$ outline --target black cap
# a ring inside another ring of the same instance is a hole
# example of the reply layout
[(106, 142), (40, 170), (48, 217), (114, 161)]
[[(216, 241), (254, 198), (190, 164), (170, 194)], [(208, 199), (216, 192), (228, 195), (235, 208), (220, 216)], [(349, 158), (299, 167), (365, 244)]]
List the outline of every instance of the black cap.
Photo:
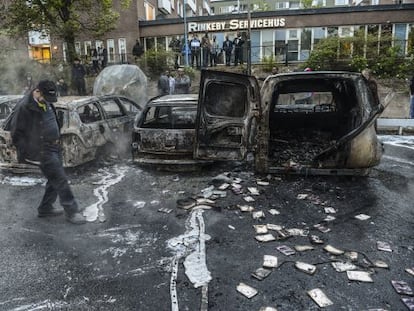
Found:
[(57, 102), (57, 90), (56, 86), (54, 82), (49, 80), (42, 80), (38, 83), (37, 88), (38, 89), (39, 89), (42, 94), (44, 98), (47, 102)]

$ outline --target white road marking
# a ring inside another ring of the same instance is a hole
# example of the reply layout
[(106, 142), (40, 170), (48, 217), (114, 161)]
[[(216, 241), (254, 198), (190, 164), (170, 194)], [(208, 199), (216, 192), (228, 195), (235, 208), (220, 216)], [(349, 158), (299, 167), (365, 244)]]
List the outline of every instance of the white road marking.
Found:
[(5, 184), (13, 186), (34, 186), (39, 184), (43, 184), (47, 181), (46, 180), (41, 178), (25, 177), (19, 177), (11, 176), (13, 177), (5, 176), (4, 178), (0, 180), (0, 184)]

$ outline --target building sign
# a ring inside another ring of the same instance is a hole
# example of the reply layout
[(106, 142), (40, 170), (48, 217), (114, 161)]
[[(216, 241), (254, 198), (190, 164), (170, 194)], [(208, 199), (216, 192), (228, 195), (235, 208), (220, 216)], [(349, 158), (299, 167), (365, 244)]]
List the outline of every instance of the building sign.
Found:
[[(188, 31), (191, 32), (219, 31), (232, 31), (244, 29), (248, 29), (248, 20), (233, 19), (229, 21), (223, 21), (203, 23), (193, 22), (188, 22)], [(285, 27), (286, 22), (284, 18), (257, 18), (255, 19), (251, 19), (250, 28), (254, 29), (267, 28), (276, 28)]]

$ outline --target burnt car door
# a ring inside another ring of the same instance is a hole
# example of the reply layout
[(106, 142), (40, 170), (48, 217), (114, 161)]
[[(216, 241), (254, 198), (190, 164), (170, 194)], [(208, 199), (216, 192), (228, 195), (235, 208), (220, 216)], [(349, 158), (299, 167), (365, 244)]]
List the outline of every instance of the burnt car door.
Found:
[(125, 99), (122, 104), (118, 97), (110, 97), (99, 100), (105, 115), (107, 125), (109, 130), (104, 133), (108, 140), (116, 149), (120, 153), (124, 153), (128, 150), (131, 143), (134, 117), (136, 115), (138, 107), (132, 104), (132, 102)]
[(240, 160), (244, 159), (249, 151), (252, 151), (256, 144), (256, 127), (261, 117), (261, 113), (259, 85), (254, 77), (238, 74), (226, 72), (218, 72), (203, 70), (201, 76), (200, 85), (199, 100), (196, 124), (196, 138), (194, 146), (194, 156), (196, 159), (215, 160)]

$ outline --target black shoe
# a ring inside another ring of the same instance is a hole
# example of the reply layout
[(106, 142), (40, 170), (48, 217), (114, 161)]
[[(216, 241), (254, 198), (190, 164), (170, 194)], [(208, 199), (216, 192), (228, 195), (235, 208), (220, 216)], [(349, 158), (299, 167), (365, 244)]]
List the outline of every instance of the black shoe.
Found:
[(67, 212), (66, 216), (66, 220), (71, 223), (74, 224), (85, 224), (87, 222), (86, 219), (81, 212), (76, 212), (74, 213), (68, 214)]
[(63, 209), (59, 209), (52, 206), (53, 207), (47, 208), (38, 208), (38, 217), (50, 217), (59, 216), (63, 214)]

